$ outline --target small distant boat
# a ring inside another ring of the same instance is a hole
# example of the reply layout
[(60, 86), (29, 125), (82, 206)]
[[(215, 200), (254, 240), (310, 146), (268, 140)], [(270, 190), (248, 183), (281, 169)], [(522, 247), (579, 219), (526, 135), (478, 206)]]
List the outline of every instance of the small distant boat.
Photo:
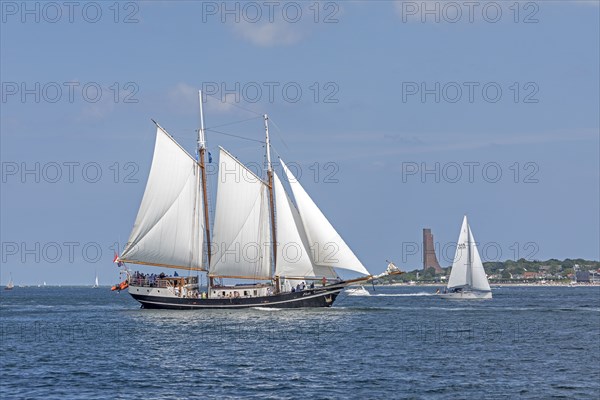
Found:
[(95, 275), (95, 281), (93, 286), (91, 287), (94, 288), (98, 288), (99, 286), (99, 281), (97, 273)]
[(10, 274), (9, 282), (7, 284), (5, 288), (5, 290), (12, 290), (14, 288), (14, 284), (12, 278), (12, 274)]
[(465, 216), (463, 221), (450, 276), (447, 286), (447, 293), (439, 294), (440, 298), (456, 300), (491, 299), (492, 295), (491, 289), (479, 254), (476, 245), (476, 243), (467, 220), (467, 216)]
[(370, 293), (362, 286), (360, 286), (356, 288), (347, 288), (345, 291), (347, 295), (352, 296), (370, 296)]

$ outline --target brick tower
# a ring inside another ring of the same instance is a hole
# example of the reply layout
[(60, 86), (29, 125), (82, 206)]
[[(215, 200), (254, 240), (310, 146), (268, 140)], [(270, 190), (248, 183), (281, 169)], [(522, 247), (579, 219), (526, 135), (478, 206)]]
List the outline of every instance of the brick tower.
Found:
[(423, 229), (423, 270), (432, 267), (434, 268), (436, 273), (442, 273), (443, 271), (437, 260), (434, 245), (433, 236), (430, 229)]

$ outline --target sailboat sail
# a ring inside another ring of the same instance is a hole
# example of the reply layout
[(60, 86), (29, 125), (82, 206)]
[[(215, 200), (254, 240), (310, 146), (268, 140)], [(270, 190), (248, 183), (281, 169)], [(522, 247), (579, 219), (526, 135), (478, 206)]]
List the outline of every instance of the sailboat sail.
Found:
[(276, 224), (278, 250), (276, 268), (276, 275), (283, 277), (316, 277), (337, 278), (336, 272), (330, 267), (317, 266), (312, 263), (308, 247), (306, 235), (298, 212), (285, 191), (283, 186), (277, 174), (274, 174), (274, 185), (275, 199), (277, 207)]
[(119, 260), (126, 262), (202, 270), (203, 241), (201, 236), (204, 226), (201, 216), (203, 206), (200, 185), (200, 173), (198, 164), (175, 140), (158, 126), (152, 164), (143, 198), (128, 242)]
[(477, 249), (475, 240), (469, 226), (469, 232), (471, 247), (471, 284), (473, 289), (484, 291), (491, 291), (489, 284), (479, 253)]
[(470, 280), (470, 274), (468, 268), (470, 255), (469, 254), (469, 230), (466, 216), (465, 215), (461, 228), (451, 271), (450, 277), (448, 281), (448, 288), (462, 287), (468, 285)]
[(6, 289), (10, 290), (14, 288), (14, 284), (12, 278), (12, 274), (10, 274), (9, 281), (6, 286), (5, 289)]
[(456, 251), (448, 284), (449, 289), (460, 287), (467, 287), (473, 289), (484, 291), (491, 291), (481, 259), (477, 249), (474, 237), (468, 224), (467, 218), (465, 215), (461, 228)]
[(298, 212), (301, 218), (303, 228), (311, 250), (310, 254), (313, 264), (317, 266), (344, 269), (366, 275), (370, 274), (313, 201), (283, 162), (281, 161), (282, 165), (287, 177), (298, 207)]
[(251, 171), (225, 150), (220, 148), (219, 171), (215, 217), (212, 240), (213, 247), (210, 271), (211, 276), (263, 279), (271, 279), (271, 271), (269, 213), (269, 205), (266, 184)]

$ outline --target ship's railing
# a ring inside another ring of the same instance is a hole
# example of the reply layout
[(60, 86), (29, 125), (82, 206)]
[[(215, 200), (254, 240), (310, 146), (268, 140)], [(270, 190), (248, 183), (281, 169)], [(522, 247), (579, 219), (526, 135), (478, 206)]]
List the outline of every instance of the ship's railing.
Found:
[(167, 287), (168, 280), (159, 278), (155, 279), (149, 278), (144, 278), (138, 277), (140, 278), (131, 278), (130, 286), (148, 287), (152, 287), (165, 288)]
[(140, 275), (132, 274), (130, 278), (130, 286), (146, 287), (167, 288), (171, 288), (175, 286), (178, 286), (177, 283), (183, 281), (185, 285), (194, 284), (198, 284), (198, 277), (194, 276), (188, 277), (164, 277), (149, 275)]

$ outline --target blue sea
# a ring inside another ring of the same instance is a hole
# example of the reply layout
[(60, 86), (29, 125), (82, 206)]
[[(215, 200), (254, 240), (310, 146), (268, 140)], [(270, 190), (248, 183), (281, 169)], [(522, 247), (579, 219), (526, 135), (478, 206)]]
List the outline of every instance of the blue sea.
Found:
[(494, 289), (494, 300), (475, 302), (449, 302), (433, 296), (434, 287), (367, 287), (372, 296), (364, 297), (341, 295), (331, 309), (280, 310), (276, 309), (186, 311), (144, 310), (126, 293), (111, 292), (109, 288), (69, 287), (18, 288), (0, 293), (0, 399), (107, 399), (270, 398), (379, 398), (476, 399), (533, 398), (598, 399), (600, 395), (600, 287), (505, 287)]

